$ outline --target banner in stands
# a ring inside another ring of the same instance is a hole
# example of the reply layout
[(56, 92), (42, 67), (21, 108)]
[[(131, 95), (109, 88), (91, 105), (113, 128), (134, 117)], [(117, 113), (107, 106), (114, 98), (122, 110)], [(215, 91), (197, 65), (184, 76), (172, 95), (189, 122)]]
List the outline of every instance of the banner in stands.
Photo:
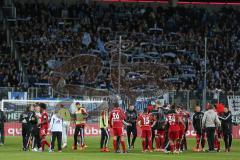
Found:
[(227, 96), (228, 101), (228, 105), (230, 110), (232, 112), (233, 118), (232, 116), (233, 123), (238, 124), (240, 124), (240, 96)]
[[(20, 136), (21, 134), (21, 124), (16, 122), (7, 122), (9, 123), (5, 123), (5, 135), (8, 136)], [(85, 135), (88, 136), (100, 136), (100, 130), (98, 124), (94, 123), (96, 124), (88, 124), (85, 129)], [(240, 138), (240, 126), (234, 126), (233, 129), (233, 138)], [(187, 132), (187, 136), (188, 138), (192, 138), (195, 137), (195, 133), (191, 126)], [(69, 136), (73, 136), (74, 132), (74, 127), (72, 126), (70, 126), (69, 133), (68, 131)], [(141, 134), (141, 130), (142, 129), (138, 128), (138, 136), (142, 135)], [(125, 133), (126, 135), (126, 132)]]
[(26, 100), (27, 98), (27, 92), (8, 92), (8, 99), (11, 99), (16, 100), (14, 99), (22, 100)]
[(228, 102), (229, 107), (233, 115), (234, 113), (234, 115), (240, 113), (240, 96), (227, 96)]

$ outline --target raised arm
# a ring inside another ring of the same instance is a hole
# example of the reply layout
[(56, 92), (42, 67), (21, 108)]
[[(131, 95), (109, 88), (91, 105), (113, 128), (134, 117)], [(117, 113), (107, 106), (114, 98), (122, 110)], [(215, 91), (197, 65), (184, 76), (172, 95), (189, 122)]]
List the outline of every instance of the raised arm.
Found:
[(229, 115), (226, 117), (225, 118), (221, 116), (217, 116), (220, 117), (218, 118), (225, 121), (231, 119), (231, 115), (232, 116), (230, 112)]
[(215, 122), (218, 127), (221, 126), (221, 123), (217, 114), (216, 114), (215, 118)]

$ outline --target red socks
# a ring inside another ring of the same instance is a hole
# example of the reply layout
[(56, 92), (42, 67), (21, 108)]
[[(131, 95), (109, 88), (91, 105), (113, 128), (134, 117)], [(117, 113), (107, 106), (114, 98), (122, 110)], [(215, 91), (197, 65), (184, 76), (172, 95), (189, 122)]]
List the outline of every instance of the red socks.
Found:
[(174, 144), (170, 144), (170, 151), (173, 152), (174, 150)]
[(150, 137), (148, 140), (148, 144), (149, 150), (152, 150), (152, 142)]
[(196, 138), (197, 144), (197, 149), (199, 149), (200, 139), (199, 137)]
[(161, 149), (164, 149), (164, 144), (165, 140), (163, 136), (160, 136), (159, 140), (159, 144)]
[(202, 142), (202, 144), (201, 145), (203, 149), (206, 143), (206, 141), (203, 137)]
[[(113, 143), (114, 151), (117, 152), (117, 141), (115, 140), (113, 140)], [(125, 151), (126, 153), (126, 149), (125, 142), (123, 141), (121, 141), (121, 145), (124, 153)]]
[(155, 138), (156, 145), (156, 149), (159, 149), (160, 145), (160, 138), (158, 137)]
[(113, 140), (113, 143), (114, 151), (117, 152), (117, 141), (115, 140)]
[(176, 143), (176, 150), (179, 151), (180, 147), (180, 141), (179, 139)]
[(125, 151), (126, 153), (126, 149), (125, 142), (123, 141), (121, 141), (121, 145), (124, 153)]
[(217, 149), (220, 150), (220, 141), (218, 139), (217, 145)]
[(146, 141), (144, 140), (142, 140), (142, 146), (143, 152), (146, 148)]
[(49, 149), (50, 145), (49, 144), (46, 140), (42, 140), (41, 145), (43, 152), (46, 144), (47, 145)]

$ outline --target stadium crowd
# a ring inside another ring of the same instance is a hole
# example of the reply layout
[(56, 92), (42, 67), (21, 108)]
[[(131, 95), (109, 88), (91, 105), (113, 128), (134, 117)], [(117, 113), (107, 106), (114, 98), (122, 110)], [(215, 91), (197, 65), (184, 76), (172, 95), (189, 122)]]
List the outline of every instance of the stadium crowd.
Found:
[[(59, 6), (34, 2), (24, 4), (16, 1), (17, 15), (18, 20), (12, 30), (15, 40), (18, 45), (22, 60), (26, 68), (29, 80), (29, 86), (34, 86), (36, 82), (44, 83), (48, 81), (48, 76), (51, 69), (48, 66), (51, 60), (56, 65), (74, 56), (81, 54), (98, 54), (100, 58), (107, 59), (111, 54), (106, 45), (109, 41), (118, 39), (118, 35), (125, 35), (134, 42), (135, 46), (129, 52), (134, 57), (152, 52), (157, 53), (158, 60), (157, 63), (167, 65), (169, 69), (165, 76), (165, 80), (172, 82), (173, 86), (171, 89), (179, 90), (184, 89), (194, 90), (203, 88), (203, 77), (204, 73), (203, 69), (204, 57), (204, 37), (208, 36), (208, 69), (207, 73), (208, 89), (220, 88), (226, 90), (239, 90), (240, 69), (239, 65), (240, 33), (239, 25), (240, 21), (240, 15), (239, 11), (232, 8), (224, 8), (214, 11), (210, 11), (206, 9), (193, 7), (187, 8), (182, 7), (172, 8), (166, 8), (158, 7), (154, 8), (141, 5), (129, 5), (123, 4), (119, 6), (111, 5), (100, 5), (96, 3), (90, 4), (80, 4), (67, 6), (63, 4)], [(12, 68), (10, 72), (15, 78), (5, 78), (6, 82), (3, 86), (13, 86), (17, 85), (17, 76), (16, 69)], [(67, 83), (76, 84), (76, 80), (81, 78), (81, 71), (77, 70), (67, 79)], [(106, 83), (103, 77), (98, 84)], [(109, 72), (107, 70), (104, 77), (108, 77)], [(146, 46), (142, 45), (142, 41), (148, 44)], [(14, 60), (4, 60), (9, 61), (13, 64)], [(92, 53), (97, 50), (98, 52)]]
[[(98, 77), (96, 87), (111, 86), (110, 65), (111, 61), (114, 56), (113, 48), (116, 48), (119, 35), (123, 36), (123, 42), (131, 43), (129, 49), (123, 49), (123, 55), (128, 57), (127, 63), (146, 62), (167, 66), (167, 69), (162, 78), (172, 84), (170, 89), (179, 90), (183, 89), (192, 90), (203, 90), (204, 62), (204, 38), (208, 37), (207, 50), (207, 84), (209, 89), (220, 88), (224, 90), (239, 90), (240, 84), (240, 27), (240, 12), (230, 7), (211, 11), (201, 8), (189, 7), (191, 8), (179, 7), (175, 8), (151, 7), (140, 5), (130, 5), (122, 4), (118, 6), (112, 4), (104, 5), (96, 3), (88, 4), (81, 3), (68, 6), (62, 4), (58, 6), (36, 2), (32, 3), (23, 3), (15, 1), (17, 20), (11, 28), (12, 35), (18, 47), (22, 62), (26, 70), (30, 86), (36, 86), (36, 83), (49, 83), (49, 76), (52, 71), (69, 59), (82, 54), (96, 55), (106, 62), (102, 75)], [(188, 129), (190, 114), (182, 106), (170, 105), (163, 105), (159, 102), (154, 102), (146, 108), (139, 114), (131, 104), (125, 113), (116, 101), (111, 108), (111, 113), (109, 107), (101, 108), (99, 116), (99, 127), (101, 131), (101, 152), (109, 152), (108, 143), (110, 137), (109, 132), (110, 127), (113, 134), (113, 148), (116, 153), (120, 152), (120, 144), (124, 153), (134, 148), (134, 144), (137, 137), (137, 126), (142, 132), (142, 152), (162, 151), (168, 153), (179, 153), (187, 149), (186, 133)], [(81, 151), (85, 149), (84, 130), (89, 114), (83, 105), (76, 103), (76, 111), (72, 113), (62, 105), (49, 116), (46, 103), (37, 103), (31, 106), (27, 106), (25, 111), (21, 114), (19, 121), (22, 125), (23, 150), (44, 151), (46, 144), (49, 148), (49, 152), (54, 152), (55, 138), (58, 142), (58, 151), (62, 152), (63, 148), (67, 147), (67, 137), (70, 120), (75, 128), (73, 150), (77, 150), (79, 145)], [(220, 138), (224, 139), (226, 153), (231, 150), (232, 136), (232, 119), (230, 110), (227, 106), (220, 111), (212, 105), (208, 104), (205, 113), (201, 112), (201, 106), (196, 106), (193, 118), (193, 127), (196, 133), (196, 146), (193, 150), (198, 152), (204, 151), (205, 143), (207, 138), (210, 153), (220, 151)], [(18, 66), (14, 56), (10, 56), (10, 49), (5, 38), (0, 38), (0, 87), (17, 87), (22, 86)], [(77, 85), (81, 84), (86, 68), (82, 67), (74, 70), (66, 77), (62, 77), (68, 84)], [(128, 146), (126, 148), (122, 130), (127, 129)], [(3, 113), (0, 118), (0, 124), (6, 122)], [(46, 141), (49, 132), (51, 136), (51, 145)], [(0, 30), (0, 37), (7, 37), (4, 32)], [(90, 64), (95, 65), (93, 61), (89, 61)], [(134, 139), (130, 139), (132, 133)], [(109, 47), (109, 43), (114, 45)], [(74, 62), (70, 65), (75, 66)]]
[(10, 52), (10, 47), (8, 47), (6, 39), (6, 35), (1, 29), (0, 34), (0, 58), (0, 87), (16, 87), (20, 86), (20, 75), (19, 71), (17, 67), (17, 63), (14, 58), (13, 56), (9, 56)]

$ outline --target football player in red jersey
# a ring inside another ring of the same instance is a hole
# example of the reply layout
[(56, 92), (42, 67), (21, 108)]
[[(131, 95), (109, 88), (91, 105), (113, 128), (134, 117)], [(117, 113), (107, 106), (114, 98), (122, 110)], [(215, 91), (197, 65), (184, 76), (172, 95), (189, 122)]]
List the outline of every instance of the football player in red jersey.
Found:
[(175, 108), (174, 104), (171, 108), (172, 112), (168, 114), (166, 118), (169, 125), (169, 129), (168, 134), (170, 146), (170, 152), (173, 153), (179, 153), (179, 149), (180, 145), (179, 146), (180, 139), (179, 135), (180, 127), (179, 125), (180, 123), (184, 125), (184, 124), (181, 118), (179, 118), (178, 112), (177, 114)]
[(40, 126), (40, 130), (41, 146), (43, 152), (46, 144), (49, 148), (50, 146), (46, 139), (46, 136), (48, 132), (48, 113), (46, 111), (46, 104), (44, 103), (39, 103), (41, 116), (40, 121), (40, 123), (38, 125)]
[[(143, 152), (147, 152), (148, 151), (153, 152), (152, 149), (152, 144), (151, 135), (152, 137), (151, 129), (154, 124), (152, 125), (151, 126), (151, 121), (153, 121), (153, 117), (149, 112), (148, 114), (148, 109), (146, 108), (144, 108), (144, 113), (139, 116), (137, 121), (139, 125), (142, 130), (142, 136), (141, 134), (142, 140), (142, 146)], [(146, 148), (147, 144), (146, 146), (146, 140), (148, 143), (148, 148)]]
[(178, 106), (176, 111), (179, 119), (179, 122), (181, 122), (180, 121), (184, 123), (180, 123), (179, 124), (179, 141), (177, 141), (176, 148), (178, 148), (178, 151), (180, 151), (180, 146), (183, 141), (185, 133), (185, 126), (184, 122), (185, 114), (183, 111), (181, 106)]
[(113, 145), (115, 153), (117, 153), (117, 137), (120, 137), (120, 141), (122, 148), (123, 153), (126, 153), (126, 148), (123, 135), (123, 124), (130, 125), (125, 122), (125, 120), (126, 118), (124, 113), (122, 109), (120, 108), (118, 103), (116, 103), (115, 102), (114, 107), (110, 114), (109, 121), (110, 122), (110, 126), (113, 130), (113, 134), (114, 136), (113, 141)]

